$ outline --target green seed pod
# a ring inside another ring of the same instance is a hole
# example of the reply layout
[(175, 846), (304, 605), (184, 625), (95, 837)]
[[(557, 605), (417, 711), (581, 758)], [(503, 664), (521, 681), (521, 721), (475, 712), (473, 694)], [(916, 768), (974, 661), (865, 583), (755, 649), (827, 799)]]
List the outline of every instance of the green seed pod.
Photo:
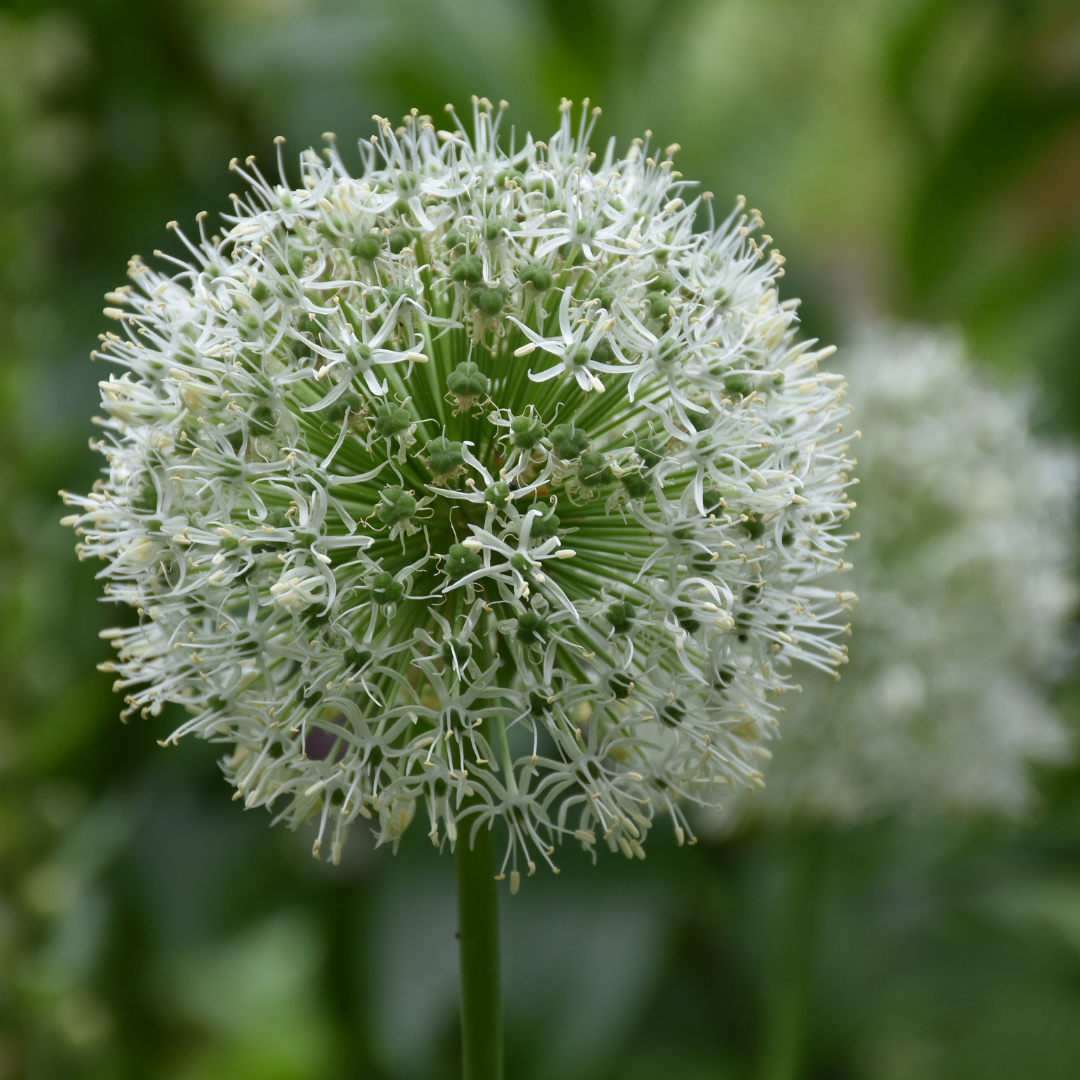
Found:
[(419, 189), (419, 180), (415, 172), (408, 170), (399, 170), (395, 177), (397, 189), (408, 196)]
[(351, 242), (349, 250), (351, 254), (363, 260), (370, 262), (374, 261), (378, 256), (381, 246), (379, 238), (374, 235), (367, 235)]
[(377, 516), (385, 525), (392, 526), (409, 519), (415, 514), (417, 507), (416, 500), (399, 486), (392, 486), (381, 493), (381, 502), (377, 509)]
[(542, 192), (547, 199), (553, 199), (556, 193), (556, 186), (554, 181), (551, 177), (543, 176), (539, 177), (535, 176), (529, 178), (525, 186), (529, 192)]
[(399, 299), (403, 298), (415, 300), (415, 294), (412, 289), (406, 286), (402, 286), (392, 285), (386, 290), (387, 302), (392, 306), (397, 303)]
[(673, 612), (680, 626), (689, 633), (694, 633), (701, 627), (701, 623), (695, 616), (695, 612), (691, 607), (684, 605), (678, 605), (673, 608)]
[(485, 239), (490, 243), (497, 242), (500, 238), (503, 231), (510, 229), (510, 224), (506, 219), (500, 218), (492, 218), (484, 224), (483, 230)]
[(402, 407), (384, 406), (379, 408), (375, 415), (374, 422), (375, 434), (381, 438), (390, 438), (399, 437), (409, 430), (412, 423), (412, 419), (408, 411)]
[(669, 310), (670, 302), (668, 298), (664, 293), (656, 292), (651, 292), (646, 295), (645, 300), (649, 307), (649, 312), (653, 318), (662, 320), (669, 317)]
[(555, 454), (564, 460), (572, 460), (580, 456), (587, 448), (590, 441), (587, 433), (576, 427), (575, 423), (571, 422), (557, 425), (551, 429), (550, 438)]
[[(251, 419), (252, 421), (251, 426), (253, 430), (266, 432), (277, 425), (278, 418), (273, 409), (268, 404), (261, 404), (254, 409)], [(357, 395), (351, 395), (354, 397), (359, 401)]]
[(755, 517), (751, 516), (745, 521), (741, 522), (741, 527), (752, 540), (758, 540), (763, 534), (765, 530), (765, 525)]
[(390, 230), (388, 237), (388, 245), (392, 253), (396, 255), (399, 254), (413, 243), (414, 238), (410, 231), (403, 227), (396, 227)]
[(586, 451), (581, 454), (581, 462), (578, 472), (578, 476), (582, 483), (588, 487), (597, 487), (613, 481), (613, 474), (607, 463), (607, 458), (605, 454), (595, 451)]
[(539, 293), (544, 293), (552, 287), (553, 281), (553, 275), (547, 267), (539, 263), (534, 263), (523, 268), (519, 274), (519, 280), (532, 286)]
[(382, 605), (397, 604), (405, 595), (405, 585), (395, 580), (389, 572), (382, 571), (376, 574), (372, 580), (371, 591), (372, 599), (377, 603)]
[(471, 659), (472, 647), (468, 641), (449, 638), (442, 642), (440, 651), (443, 662), (449, 667), (454, 666), (455, 660), (460, 669)]
[(462, 255), (450, 266), (450, 278), (457, 283), (474, 285), (480, 283), (483, 279), (483, 264), (481, 258), (475, 255)]
[(517, 638), (527, 644), (540, 644), (544, 642), (550, 632), (550, 623), (535, 611), (527, 610), (518, 616), (516, 634)]
[(663, 460), (662, 444), (655, 440), (649, 439), (638, 443), (635, 448), (638, 456), (644, 464), (646, 470), (650, 470)]
[(428, 442), (426, 449), (429, 468), (436, 478), (445, 477), (464, 464), (462, 453), (463, 445), (461, 441), (452, 441), (442, 435)]
[(633, 605), (627, 602), (617, 602), (612, 604), (606, 609), (604, 616), (615, 631), (619, 633), (625, 633), (629, 631), (636, 612)]
[(626, 490), (628, 496), (633, 499), (645, 498), (651, 490), (651, 484), (643, 471), (636, 470), (620, 476), (620, 480)]
[(447, 376), (447, 385), (449, 392), (460, 399), (470, 399), (474, 401), (488, 392), (489, 380), (480, 370), (477, 364), (471, 361), (463, 361)]
[(743, 396), (747, 396), (753, 392), (753, 382), (750, 376), (744, 373), (738, 373), (725, 376), (723, 382), (725, 389), (730, 393)]
[(452, 580), (459, 580), (467, 575), (480, 569), (483, 564), (483, 559), (479, 554), (461, 544), (454, 544), (450, 546), (445, 563), (446, 572)]
[(508, 290), (503, 286), (488, 287), (483, 284), (472, 289), (470, 293), (470, 303), (481, 310), (485, 314), (491, 316), (497, 315), (502, 311), (508, 296)]
[(610, 311), (614, 304), (615, 298), (615, 293), (613, 289), (607, 286), (600, 286), (592, 294), (592, 298), (597, 299), (603, 308)]
[(485, 488), (484, 494), (485, 500), (499, 510), (505, 509), (510, 499), (510, 486), (501, 480)]
[(532, 416), (520, 416), (513, 419), (510, 426), (511, 432), (511, 443), (515, 448), (528, 451), (536, 447), (544, 436), (544, 425), (538, 417)]
[(710, 555), (703, 552), (696, 552), (691, 556), (689, 565), (693, 572), (700, 575), (708, 575), (715, 572), (717, 559)]
[(538, 691), (530, 690), (527, 696), (529, 715), (536, 717), (542, 717), (550, 712), (550, 704), (548, 700), (548, 696)]
[(343, 658), (350, 667), (357, 669), (362, 669), (370, 662), (373, 657), (371, 650), (364, 648), (359, 648), (353, 649), (351, 648), (344, 651)]
[(668, 727), (676, 727), (686, 718), (685, 702), (676, 697), (675, 700), (662, 705), (658, 711), (657, 716), (661, 723)]
[(592, 352), (591, 359), (594, 363), (608, 365), (614, 364), (617, 359), (613, 347), (607, 338), (602, 338), (594, 347)]
[(558, 535), (560, 531), (560, 519), (555, 513), (549, 513), (544, 516), (534, 518), (532, 523), (531, 534), (535, 540), (542, 541)]
[(363, 399), (356, 393), (349, 391), (339, 397), (324, 410), (324, 415), (328, 421), (336, 423), (343, 421), (347, 413), (356, 414), (360, 412), (363, 406)]

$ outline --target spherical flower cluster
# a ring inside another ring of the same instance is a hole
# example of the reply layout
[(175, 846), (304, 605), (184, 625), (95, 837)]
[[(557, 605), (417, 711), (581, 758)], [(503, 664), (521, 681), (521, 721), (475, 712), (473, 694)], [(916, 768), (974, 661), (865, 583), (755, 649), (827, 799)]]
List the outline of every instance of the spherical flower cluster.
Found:
[(777, 300), (781, 260), (740, 206), (718, 227), (693, 231), (709, 199), (692, 199), (671, 158), (636, 139), (623, 158), (589, 152), (590, 113), (575, 133), (568, 108), (552, 141), (499, 146), (500, 110), (474, 102), (474, 131), (440, 131), (416, 113), (362, 145), (363, 173), (350, 176), (331, 140), (325, 162), (305, 151), (299, 187), (271, 181), (249, 161), (226, 235), (186, 242), (191, 256), (161, 273), (134, 258), (129, 285), (106, 297), (123, 333), (104, 334), (101, 355), (125, 370), (102, 383), (107, 478), (85, 497), (69, 495), (82, 556), (103, 558), (109, 596), (136, 609), (138, 624), (110, 631), (129, 710), (151, 716), (175, 701), (193, 714), (176, 732), (236, 744), (223, 766), (247, 806), (268, 806), (293, 825), (313, 817), (336, 862), (349, 824), (369, 818), (381, 842), (397, 842), (420, 804), (436, 844), (502, 819), (512, 886), (565, 836), (639, 856), (656, 811), (670, 811), (680, 843), (688, 827), (679, 800), (715, 805), (718, 786), (758, 781), (759, 740), (772, 728), (793, 657), (833, 672), (846, 656), (834, 643), (852, 596), (813, 582), (842, 567), (848, 506), (841, 378), (818, 370), (823, 353), (795, 340), (795, 303)]
[(853, 519), (862, 534), (855, 583), (860, 597), (850, 664), (840, 685), (805, 679), (805, 694), (792, 697), (764, 791), (746, 804), (765, 819), (807, 818), (848, 824), (892, 813), (917, 820), (948, 813), (1020, 814), (1034, 799), (1029, 764), (1059, 762), (1068, 756), (1072, 740), (1047, 698), (1052, 678), (1069, 655), (1066, 636), (1076, 600), (1074, 523), (1079, 466), (1076, 453), (1031, 437), (1026, 395), (1000, 392), (986, 385), (954, 337), (921, 331), (869, 331), (843, 363), (865, 437), (859, 442), (860, 506)]

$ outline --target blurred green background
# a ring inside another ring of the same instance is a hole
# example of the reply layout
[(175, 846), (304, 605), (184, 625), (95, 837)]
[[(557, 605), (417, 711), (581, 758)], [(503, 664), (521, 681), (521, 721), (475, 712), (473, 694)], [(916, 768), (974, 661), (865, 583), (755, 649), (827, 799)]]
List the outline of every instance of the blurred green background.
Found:
[[(1080, 436), (1080, 6), (1061, 0), (136, 0), (6, 1), (0, 20), (0, 1079), (403, 1080), (457, 1076), (453, 867), (417, 831), (394, 860), (357, 831), (339, 869), (313, 862), (308, 838), (269, 828), (266, 815), (232, 806), (210, 745), (158, 748), (174, 717), (123, 728), (96, 632), (115, 617), (98, 602), (92, 567), (75, 562), (56, 490), (88, 488), (98, 466), (86, 445), (102, 372), (89, 363), (105, 291), (122, 282), (127, 257), (173, 243), (164, 222), (228, 208), (231, 156), (270, 155), (272, 136), (284, 134), (295, 153), (334, 129), (344, 146), (373, 132), (372, 113), (396, 118), (413, 106), (433, 115), (475, 93), (510, 100), (512, 122), (543, 137), (554, 129), (561, 95), (603, 106), (598, 135), (626, 141), (646, 128), (683, 147), (679, 167), (727, 203), (744, 192), (787, 257), (786, 296), (801, 295), (806, 333), (840, 341), (857, 320), (884, 314), (957, 325), (998, 379), (1026, 376), (1042, 389), (1036, 420), (1044, 432)], [(777, 1010), (805, 1008), (801, 1075), (812, 1080), (1075, 1077), (1080, 1066), (1080, 770), (1043, 776), (1043, 808), (1023, 825), (957, 820), (827, 832), (755, 830), (679, 852), (658, 828), (644, 868), (604, 856), (595, 870), (568, 851), (560, 879), (541, 874), (503, 907), (509, 1074), (516, 1080), (767, 1078)], [(808, 851), (821, 879), (806, 894), (802, 953), (792, 958), (783, 898), (804, 875)], [(1080, 698), (1073, 679), (1058, 692), (1061, 710), (1075, 724)]]

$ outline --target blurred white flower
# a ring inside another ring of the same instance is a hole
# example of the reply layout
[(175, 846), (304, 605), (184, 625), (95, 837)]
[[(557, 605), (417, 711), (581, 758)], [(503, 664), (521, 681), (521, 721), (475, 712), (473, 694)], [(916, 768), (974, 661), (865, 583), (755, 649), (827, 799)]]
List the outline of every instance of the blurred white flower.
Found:
[(759, 216), (737, 209), (718, 227), (692, 231), (705, 206), (673, 167), (673, 155), (635, 139), (622, 159), (589, 151), (590, 113), (575, 133), (567, 103), (553, 139), (498, 146), (499, 111), (475, 101), (472, 137), (457, 121), (445, 132), (415, 113), (362, 146), (363, 174), (351, 177), (331, 141), (325, 160), (305, 151), (299, 190), (233, 164), (252, 184), (221, 237), (202, 237), (164, 274), (132, 260), (131, 284), (106, 297), (121, 332), (104, 335), (101, 356), (125, 370), (102, 383), (107, 477), (87, 496), (68, 495), (82, 555), (102, 558), (108, 594), (137, 611), (137, 625), (110, 632), (129, 711), (151, 716), (173, 701), (194, 715), (175, 732), (236, 744), (224, 767), (247, 806), (272, 806), (293, 825), (314, 817), (336, 860), (349, 823), (371, 818), (380, 840), (396, 843), (421, 804), (434, 842), (456, 841), (461, 824), (506, 822), (513, 889), (522, 852), (530, 873), (564, 835), (638, 856), (656, 810), (671, 811), (680, 842), (686, 825), (678, 800), (714, 805), (717, 784), (758, 782), (758, 742), (775, 721), (794, 657), (832, 672), (845, 656), (833, 643), (852, 594), (813, 583), (842, 566), (848, 504), (841, 379), (817, 369), (824, 352), (795, 341), (795, 303), (776, 297), (783, 259), (758, 245)]
[(1073, 738), (1047, 699), (1051, 684), (1070, 654), (1066, 635), (1076, 604), (1074, 525), (1079, 460), (1073, 451), (1032, 436), (1028, 428), (1029, 396), (995, 391), (967, 358), (959, 338), (919, 329), (866, 331), (843, 363), (864, 436), (857, 445), (861, 494), (852, 522), (861, 531), (854, 582), (860, 598), (849, 661), (838, 684), (808, 677), (802, 696), (791, 695), (765, 789), (743, 807), (768, 820), (800, 817), (848, 824), (890, 813), (919, 819), (950, 812), (1019, 815), (1035, 798), (1029, 765), (1062, 762), (1069, 756)]

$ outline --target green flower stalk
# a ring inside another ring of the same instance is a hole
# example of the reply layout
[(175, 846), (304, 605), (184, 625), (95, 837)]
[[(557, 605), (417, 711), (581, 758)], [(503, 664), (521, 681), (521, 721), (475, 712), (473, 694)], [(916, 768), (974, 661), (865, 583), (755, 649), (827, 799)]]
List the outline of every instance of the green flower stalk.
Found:
[(782, 261), (741, 203), (717, 226), (707, 194), (695, 198), (666, 151), (636, 139), (623, 157), (588, 149), (596, 109), (574, 131), (568, 101), (551, 142), (498, 140), (502, 110), (475, 101), (472, 136), (456, 118), (447, 132), (413, 112), (397, 130), (382, 119), (354, 177), (334, 147), (301, 155), (302, 186), (279, 181), (233, 162), (250, 186), (219, 235), (186, 239), (187, 261), (160, 255), (162, 270), (132, 259), (129, 284), (109, 295), (106, 313), (120, 324), (95, 354), (122, 369), (102, 384), (104, 477), (87, 496), (67, 495), (82, 557), (101, 558), (108, 597), (135, 610), (136, 623), (109, 632), (127, 715), (155, 716), (172, 701), (191, 714), (176, 731), (233, 745), (222, 766), (247, 807), (266, 806), (291, 825), (315, 821), (314, 853), (339, 858), (348, 829), (360, 817), (395, 848), (420, 806), (434, 844), (455, 846), (502, 821), (500, 870), (512, 889), (566, 838), (639, 857), (657, 812), (670, 813), (679, 843), (692, 836), (683, 807), (717, 805), (721, 789), (755, 783), (794, 658), (834, 674), (846, 652), (835, 644), (854, 596), (816, 581), (844, 567), (849, 477), (841, 377), (818, 370), (826, 351), (796, 340), (796, 303), (776, 296)]

